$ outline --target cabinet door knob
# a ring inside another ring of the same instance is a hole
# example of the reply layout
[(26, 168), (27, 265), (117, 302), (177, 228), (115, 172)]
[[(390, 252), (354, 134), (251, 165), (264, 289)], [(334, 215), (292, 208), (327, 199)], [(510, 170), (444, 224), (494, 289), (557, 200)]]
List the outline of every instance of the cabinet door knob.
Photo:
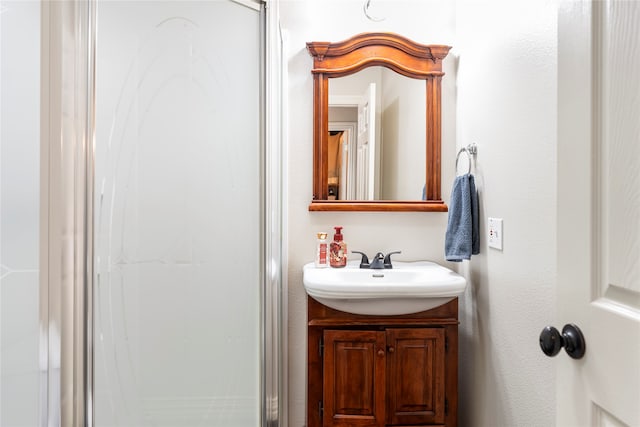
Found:
[(383, 357), (385, 354), (384, 350), (380, 349), (379, 349), (377, 353), (379, 355), (377, 356)]
[(388, 352), (390, 353), (394, 353), (395, 352), (395, 348), (393, 346), (389, 346), (388, 348)]

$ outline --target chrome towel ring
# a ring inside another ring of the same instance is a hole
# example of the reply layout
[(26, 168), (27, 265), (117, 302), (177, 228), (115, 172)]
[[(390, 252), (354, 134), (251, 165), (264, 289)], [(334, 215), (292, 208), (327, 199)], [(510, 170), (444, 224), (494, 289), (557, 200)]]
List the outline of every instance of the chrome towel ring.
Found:
[(458, 152), (456, 158), (456, 175), (457, 175), (459, 159), (461, 154), (464, 153), (468, 156), (468, 172), (466, 173), (471, 173), (472, 164), (473, 156), (477, 154), (477, 147), (476, 143), (472, 143), (462, 148)]

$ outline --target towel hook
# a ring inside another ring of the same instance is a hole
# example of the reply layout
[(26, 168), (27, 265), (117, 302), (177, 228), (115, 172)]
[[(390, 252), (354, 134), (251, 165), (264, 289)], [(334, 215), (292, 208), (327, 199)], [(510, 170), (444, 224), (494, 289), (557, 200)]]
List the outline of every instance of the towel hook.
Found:
[(381, 22), (385, 20), (387, 18), (380, 18), (374, 17), (369, 13), (369, 9), (371, 5), (371, 0), (366, 0), (363, 9), (365, 16), (370, 20), (374, 22)]
[(456, 158), (456, 175), (458, 170), (458, 165), (460, 156), (463, 152), (467, 155), (468, 159), (468, 172), (466, 173), (471, 173), (472, 162), (473, 158), (477, 153), (477, 145), (476, 143), (472, 143), (462, 148), (458, 151)]

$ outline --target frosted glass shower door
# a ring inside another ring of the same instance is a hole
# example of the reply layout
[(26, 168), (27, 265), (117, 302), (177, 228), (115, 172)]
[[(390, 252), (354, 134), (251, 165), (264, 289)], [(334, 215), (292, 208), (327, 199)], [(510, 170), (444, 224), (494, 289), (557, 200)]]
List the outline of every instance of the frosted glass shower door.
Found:
[(39, 196), (40, 184), (40, 5), (34, 1), (12, 1), (0, 0), (0, 426), (31, 427), (38, 423), (40, 364), (38, 348), (40, 339), (39, 308), (40, 251), (39, 218), (41, 211)]
[(262, 18), (260, 10), (229, 1), (99, 1), (97, 8), (95, 194), (95, 426), (107, 426), (255, 426), (260, 423), (261, 351), (262, 209), (261, 204), (261, 46)]

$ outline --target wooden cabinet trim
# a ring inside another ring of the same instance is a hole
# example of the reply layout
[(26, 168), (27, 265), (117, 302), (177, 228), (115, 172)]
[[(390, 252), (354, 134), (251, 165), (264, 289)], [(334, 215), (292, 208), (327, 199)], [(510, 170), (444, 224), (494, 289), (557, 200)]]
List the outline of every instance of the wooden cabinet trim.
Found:
[(407, 324), (415, 323), (420, 324), (424, 321), (430, 321), (458, 323), (458, 303), (456, 298), (447, 303), (433, 309), (412, 314), (392, 316), (383, 316), (361, 315), (353, 314), (344, 312), (327, 307), (312, 298), (307, 296), (307, 317), (309, 325), (330, 325), (332, 322), (336, 324), (351, 324), (353, 325), (406, 323)]
[(350, 326), (355, 327), (364, 326), (398, 326), (415, 327), (430, 326), (453, 325), (459, 324), (459, 321), (454, 319), (423, 319), (419, 320), (413, 319), (378, 319), (370, 321), (361, 320), (347, 321), (346, 322), (339, 319), (315, 319), (308, 322), (308, 326), (315, 327), (324, 327), (341, 326), (345, 327)]

